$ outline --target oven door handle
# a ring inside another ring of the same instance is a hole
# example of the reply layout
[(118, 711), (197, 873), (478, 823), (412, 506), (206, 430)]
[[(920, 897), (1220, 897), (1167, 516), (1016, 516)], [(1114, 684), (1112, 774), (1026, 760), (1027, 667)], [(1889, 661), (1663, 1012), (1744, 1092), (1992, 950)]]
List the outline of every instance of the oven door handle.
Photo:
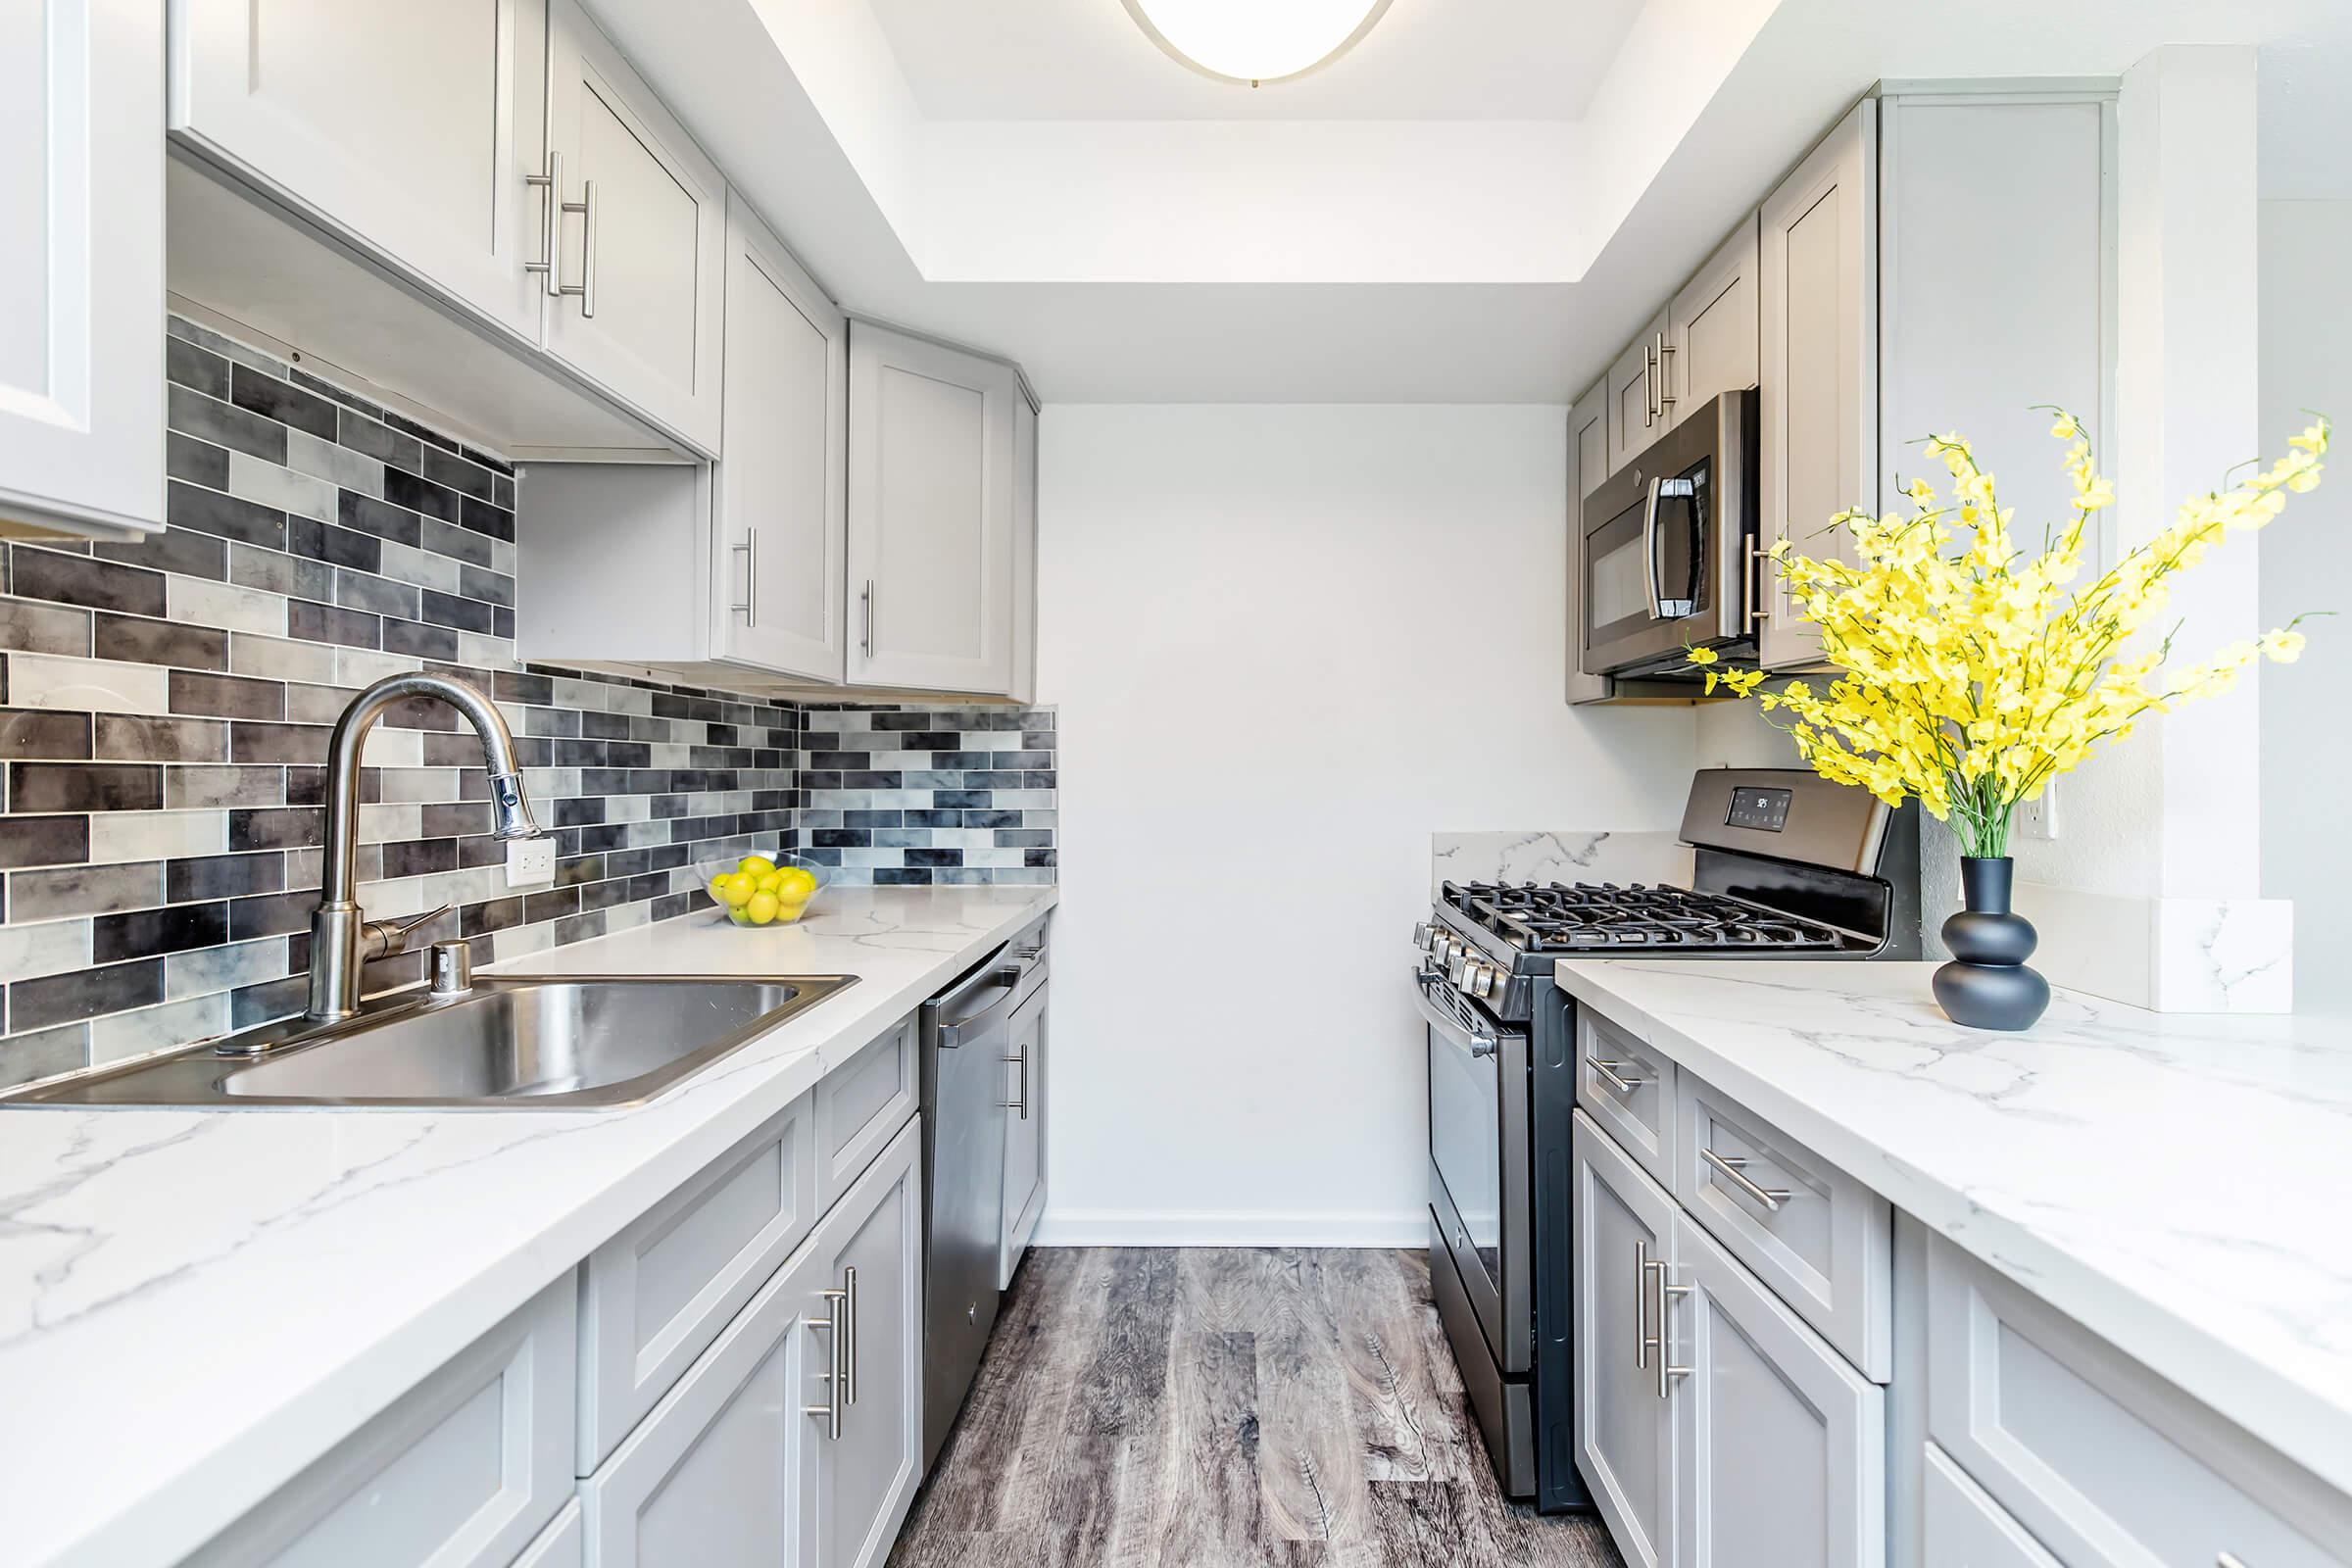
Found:
[(1657, 518), (1663, 483), (1662, 477), (1651, 477), (1647, 483), (1642, 533), (1645, 579), (1650, 614), (1653, 619), (1666, 619), (1659, 582), (1657, 553)]
[(1427, 1023), (1449, 1041), (1461, 1047), (1473, 1057), (1498, 1055), (1499, 1042), (1492, 1032), (1471, 1029), (1430, 1000), (1426, 991), (1417, 979), (1414, 993), (1417, 1005)]

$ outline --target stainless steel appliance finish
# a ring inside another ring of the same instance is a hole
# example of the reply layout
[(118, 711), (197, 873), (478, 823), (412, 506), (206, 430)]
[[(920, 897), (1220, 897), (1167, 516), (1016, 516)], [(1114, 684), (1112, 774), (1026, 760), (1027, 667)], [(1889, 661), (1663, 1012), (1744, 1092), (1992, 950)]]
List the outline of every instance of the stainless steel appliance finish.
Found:
[(1691, 646), (1753, 651), (1756, 599), (1748, 570), (1757, 530), (1757, 399), (1750, 389), (1721, 393), (1588, 495), (1583, 505), (1579, 624), (1584, 628), (1580, 668), (1591, 675), (1684, 674), (1683, 652)]
[(1706, 769), (1694, 776), (1681, 835), (1694, 850), (1690, 888), (1446, 882), (1430, 918), (1413, 929), (1415, 1003), (1426, 1032), (1433, 1294), (1504, 1492), (1555, 1511), (1591, 1505), (1573, 1459), (1567, 1145), (1575, 1100), (1574, 1004), (1552, 976), (1561, 957), (1642, 956), (1861, 958), (1918, 954), (1915, 818), (1891, 813), (1866, 794), (1798, 770)]
[(472, 979), (469, 989), (442, 994), (414, 989), (368, 1001), (358, 1016), (322, 1026), (299, 1018), (274, 1027), (283, 1038), (262, 1060), (201, 1048), (8, 1098), (11, 1105), (421, 1107), (499, 1110), (602, 1108), (642, 1102), (857, 981), (840, 974), (758, 980), (721, 976), (571, 978), (502, 975)]
[(954, 1425), (996, 1322), (1000, 1298), (998, 1268), (1004, 1221), (1005, 1147), (1004, 1115), (1011, 1070), (1023, 1065), (1009, 1047), (1008, 1021), (1049, 983), (1048, 956), (1042, 920), (1002, 946), (920, 1010), (920, 1096), (924, 1148), (924, 1464), (927, 1471)]

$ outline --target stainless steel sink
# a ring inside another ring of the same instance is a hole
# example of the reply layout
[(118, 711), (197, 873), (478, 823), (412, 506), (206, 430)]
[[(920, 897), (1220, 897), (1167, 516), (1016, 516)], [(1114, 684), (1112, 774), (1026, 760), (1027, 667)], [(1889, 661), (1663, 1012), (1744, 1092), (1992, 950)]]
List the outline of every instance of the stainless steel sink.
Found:
[(504, 1109), (607, 1107), (647, 1100), (853, 982), (856, 976), (757, 979), (712, 976), (598, 978), (484, 976), (454, 997), (417, 992), (377, 999), (355, 1018), (321, 1027), (291, 1019), (264, 1055), (226, 1057), (210, 1046), (7, 1099), (9, 1104), (415, 1106)]

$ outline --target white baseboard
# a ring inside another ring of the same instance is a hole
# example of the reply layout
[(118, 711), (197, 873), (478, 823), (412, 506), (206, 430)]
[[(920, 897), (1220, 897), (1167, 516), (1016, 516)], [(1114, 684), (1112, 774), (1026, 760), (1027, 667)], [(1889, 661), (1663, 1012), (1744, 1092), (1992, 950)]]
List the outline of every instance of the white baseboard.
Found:
[(1034, 1242), (1041, 1247), (1327, 1247), (1400, 1248), (1426, 1245), (1431, 1230), (1427, 1209), (1398, 1213), (1227, 1211), (1143, 1211), (1101, 1209), (1059, 1209), (1049, 1206), (1039, 1223)]

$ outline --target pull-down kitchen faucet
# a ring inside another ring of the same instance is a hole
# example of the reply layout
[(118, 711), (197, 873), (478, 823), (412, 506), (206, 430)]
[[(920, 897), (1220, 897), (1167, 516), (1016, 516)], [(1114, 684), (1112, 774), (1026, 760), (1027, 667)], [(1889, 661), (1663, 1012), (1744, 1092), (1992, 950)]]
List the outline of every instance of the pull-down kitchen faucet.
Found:
[(406, 698), (434, 697), (454, 706), (474, 729), (483, 747), (494, 819), (493, 836), (504, 841), (541, 837), (526, 801), (511, 733), (497, 708), (475, 688), (436, 676), (409, 673), (378, 680), (354, 699), (338, 719), (331, 737), (326, 790), (326, 816), (320, 900), (313, 915), (308, 1019), (331, 1023), (359, 1012), (364, 963), (403, 953), (410, 933), (448, 910), (448, 905), (404, 922), (368, 921), (355, 898), (361, 753), (366, 736), (385, 710)]

